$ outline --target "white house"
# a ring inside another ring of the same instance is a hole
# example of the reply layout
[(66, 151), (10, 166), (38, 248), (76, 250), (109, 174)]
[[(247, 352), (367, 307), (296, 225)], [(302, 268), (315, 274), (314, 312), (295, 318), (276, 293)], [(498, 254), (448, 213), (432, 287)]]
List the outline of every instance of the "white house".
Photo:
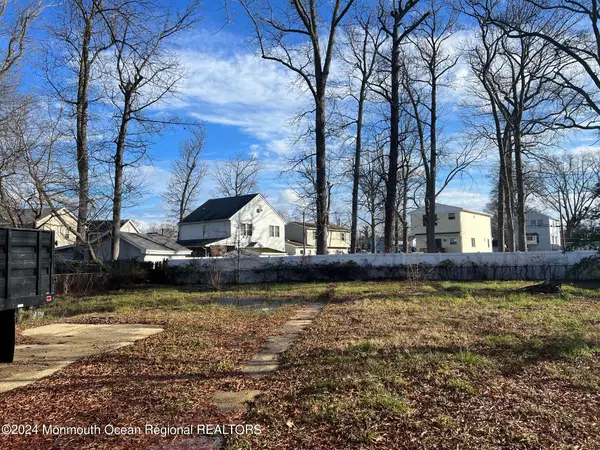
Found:
[[(293, 256), (302, 255), (316, 255), (316, 233), (317, 227), (315, 223), (307, 222), (293, 221), (286, 224), (285, 229), (286, 245), (286, 253)], [(329, 254), (347, 254), (350, 247), (350, 230), (342, 226), (332, 224), (328, 225), (327, 242), (327, 250)]]
[[(435, 242), (436, 252), (447, 253), (463, 253), (492, 252), (491, 218), (490, 214), (454, 206), (436, 203), (436, 215)], [(411, 230), (416, 238), (416, 250), (422, 252), (426, 252), (427, 246), (425, 208), (418, 208), (411, 213)]]
[(526, 215), (526, 225), (527, 247), (528, 251), (552, 251), (561, 250), (560, 225), (559, 221), (545, 214), (535, 211), (529, 211)]
[(266, 254), (276, 254), (285, 252), (285, 223), (283, 219), (274, 209), (261, 194), (250, 194), (234, 197), (212, 199), (207, 201), (183, 219), (179, 224), (178, 243), (194, 251), (194, 256), (220, 256), (238, 248), (248, 248), (255, 252)]

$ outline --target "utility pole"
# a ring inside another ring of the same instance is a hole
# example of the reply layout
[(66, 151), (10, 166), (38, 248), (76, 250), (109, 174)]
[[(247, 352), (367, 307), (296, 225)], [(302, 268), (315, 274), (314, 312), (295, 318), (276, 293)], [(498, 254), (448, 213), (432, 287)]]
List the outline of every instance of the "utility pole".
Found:
[(304, 210), (302, 214), (303, 222), (303, 255), (306, 256), (306, 242), (307, 238), (306, 231), (305, 216), (305, 212)]
[(560, 230), (560, 237), (562, 250), (565, 251), (566, 247), (566, 241), (564, 231), (563, 222), (562, 211), (561, 200), (560, 191), (559, 189), (557, 193), (558, 195), (558, 208), (559, 212)]

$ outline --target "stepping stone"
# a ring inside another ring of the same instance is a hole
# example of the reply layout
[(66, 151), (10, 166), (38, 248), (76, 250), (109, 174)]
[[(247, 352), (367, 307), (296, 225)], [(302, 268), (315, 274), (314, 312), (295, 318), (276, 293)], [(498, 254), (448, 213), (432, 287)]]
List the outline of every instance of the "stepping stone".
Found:
[(315, 317), (325, 305), (320, 303), (303, 306), (289, 321), (282, 325), (281, 330), (282, 334), (269, 338), (267, 342), (263, 345), (262, 349), (248, 364), (243, 370), (243, 373), (252, 376), (263, 376), (275, 371), (279, 366), (279, 355), (289, 349), (303, 330), (310, 325)]
[(247, 407), (246, 403), (254, 400), (262, 391), (257, 390), (244, 390), (235, 392), (225, 391), (217, 391), (213, 394), (212, 399), (213, 404), (216, 406), (217, 410), (225, 412), (245, 410)]
[(224, 445), (224, 440), (222, 437), (204, 436), (199, 436), (199, 437), (170, 440), (169, 442), (163, 442), (150, 447), (150, 450), (220, 450)]

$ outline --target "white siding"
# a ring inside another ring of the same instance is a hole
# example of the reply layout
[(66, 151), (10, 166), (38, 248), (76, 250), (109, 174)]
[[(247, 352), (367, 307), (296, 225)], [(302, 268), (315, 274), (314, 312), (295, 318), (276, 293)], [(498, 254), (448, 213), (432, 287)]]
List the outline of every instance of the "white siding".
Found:
[[(285, 251), (285, 222), (266, 201), (262, 196), (257, 196), (235, 214), (231, 220), (231, 245), (236, 245), (239, 238), (240, 246), (245, 247), (251, 242), (259, 242), (261, 246), (281, 251)], [(241, 224), (252, 224), (252, 236), (241, 236)], [(274, 226), (279, 228), (279, 236), (270, 236), (270, 226)]]
[(223, 221), (206, 222), (190, 223), (181, 223), (179, 229), (179, 240), (204, 239), (225, 239), (231, 237), (231, 229), (229, 220)]

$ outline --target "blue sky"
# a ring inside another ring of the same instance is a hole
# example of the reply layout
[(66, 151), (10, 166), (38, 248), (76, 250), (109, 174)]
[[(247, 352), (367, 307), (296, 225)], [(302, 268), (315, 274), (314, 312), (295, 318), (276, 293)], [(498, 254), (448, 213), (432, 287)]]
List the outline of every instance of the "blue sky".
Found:
[[(201, 203), (211, 197), (214, 183), (210, 175), (218, 162), (239, 153), (256, 154), (265, 167), (260, 179), (260, 190), (278, 210), (293, 211), (296, 198), (289, 179), (280, 177), (280, 171), (284, 166), (285, 158), (294, 152), (291, 142), (296, 133), (289, 121), (300, 111), (307, 100), (292, 86), (293, 78), (289, 71), (277, 63), (260, 59), (248, 39), (252, 34), (244, 17), (232, 8), (232, 23), (225, 26), (226, 18), (219, 0), (206, 0), (204, 10), (204, 18), (199, 27), (182, 38), (174, 45), (189, 75), (181, 86), (177, 97), (158, 107), (162, 110), (201, 120), (206, 124), (207, 137), (204, 155), (209, 165), (209, 173), (201, 187)], [(171, 129), (157, 140), (148, 151), (153, 162), (141, 168), (149, 193), (140, 204), (124, 211), (123, 215), (143, 223), (160, 222), (166, 219), (164, 209), (159, 195), (168, 183), (170, 162), (176, 157), (180, 143), (186, 136), (185, 130)], [(489, 162), (471, 169), (468, 176), (454, 180), (439, 198), (438, 202), (482, 210), (488, 200), (490, 181), (487, 177)], [(441, 123), (444, 135), (451, 141), (457, 140), (460, 132), (457, 103), (461, 99), (466, 67), (458, 65), (455, 87), (445, 92), (446, 105)], [(343, 190), (335, 195), (334, 207), (345, 212), (350, 210), (348, 195)], [(569, 146), (590, 146), (589, 137), (579, 136)]]

